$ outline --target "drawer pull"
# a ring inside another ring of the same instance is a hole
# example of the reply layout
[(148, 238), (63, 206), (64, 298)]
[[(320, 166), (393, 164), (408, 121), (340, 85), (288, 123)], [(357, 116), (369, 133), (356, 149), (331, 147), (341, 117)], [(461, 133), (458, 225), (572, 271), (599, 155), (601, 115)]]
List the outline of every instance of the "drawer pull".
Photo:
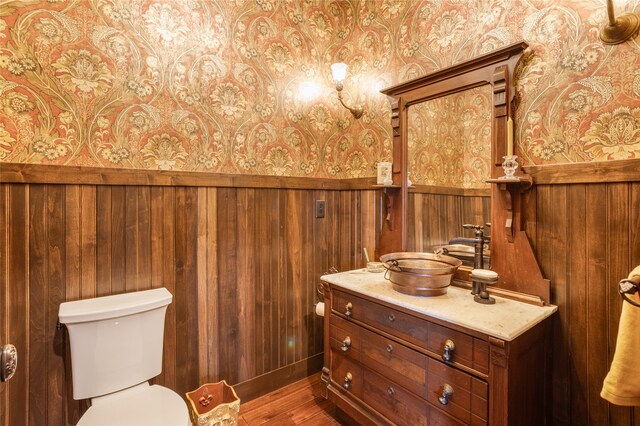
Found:
[(442, 395), (438, 398), (439, 402), (443, 405), (447, 405), (449, 401), (449, 398), (451, 398), (453, 394), (453, 388), (448, 384), (444, 384), (443, 387)]
[(396, 318), (394, 314), (392, 312), (390, 315), (389, 313), (388, 319), (390, 322), (394, 322)]
[(348, 336), (342, 341), (341, 350), (344, 352), (346, 352), (349, 348), (352, 342), (349, 336)]
[(387, 390), (388, 395), (390, 396), (394, 396), (396, 392), (394, 388), (393, 387), (389, 387)]
[(353, 306), (351, 302), (348, 302), (345, 307), (345, 316), (350, 317), (352, 316), (352, 312)]
[(343, 387), (345, 390), (349, 390), (351, 387), (351, 385), (353, 378), (352, 374), (349, 372), (346, 373), (344, 380)]
[(453, 341), (449, 339), (447, 339), (444, 346), (444, 351), (442, 355), (442, 359), (446, 362), (450, 362), (452, 358), (454, 349), (455, 349), (455, 345)]
[(393, 349), (393, 346), (390, 344), (388, 344), (386, 348), (386, 349), (388, 353), (392, 353)]

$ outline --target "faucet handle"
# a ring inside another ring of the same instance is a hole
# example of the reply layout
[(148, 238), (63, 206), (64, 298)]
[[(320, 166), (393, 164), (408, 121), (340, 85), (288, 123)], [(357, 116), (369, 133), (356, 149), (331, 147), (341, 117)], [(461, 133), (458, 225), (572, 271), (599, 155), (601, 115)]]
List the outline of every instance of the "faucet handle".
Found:
[(484, 227), (483, 225), (465, 224), (464, 223), (463, 228), (467, 229), (482, 230), (484, 229)]
[(483, 238), (484, 234), (483, 229), (484, 231), (484, 227), (483, 225), (465, 224), (464, 223), (463, 228), (467, 229), (471, 229), (475, 231), (475, 237), (478, 238)]

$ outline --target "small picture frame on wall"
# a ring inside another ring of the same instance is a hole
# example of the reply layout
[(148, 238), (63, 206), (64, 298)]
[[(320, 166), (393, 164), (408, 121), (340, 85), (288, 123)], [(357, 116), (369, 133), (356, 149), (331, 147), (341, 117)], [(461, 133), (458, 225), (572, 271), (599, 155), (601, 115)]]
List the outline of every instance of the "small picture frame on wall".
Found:
[(392, 163), (388, 162), (378, 162), (377, 165), (377, 185), (392, 185), (393, 181), (392, 180)]

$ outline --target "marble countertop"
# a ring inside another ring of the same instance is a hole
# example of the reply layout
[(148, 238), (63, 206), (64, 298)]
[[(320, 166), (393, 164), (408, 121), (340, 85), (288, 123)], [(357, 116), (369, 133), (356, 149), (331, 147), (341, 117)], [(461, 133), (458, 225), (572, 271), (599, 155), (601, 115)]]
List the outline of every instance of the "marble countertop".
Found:
[(510, 341), (514, 339), (555, 312), (558, 307), (551, 305), (542, 307), (494, 296), (496, 303), (492, 305), (485, 305), (475, 302), (470, 290), (453, 286), (449, 286), (446, 294), (432, 297), (410, 296), (393, 290), (390, 282), (384, 278), (384, 273), (374, 273), (361, 269), (321, 276), (321, 279), (333, 285), (365, 295), (371, 298), (397, 305), (415, 312), (419, 313), (505, 340)]

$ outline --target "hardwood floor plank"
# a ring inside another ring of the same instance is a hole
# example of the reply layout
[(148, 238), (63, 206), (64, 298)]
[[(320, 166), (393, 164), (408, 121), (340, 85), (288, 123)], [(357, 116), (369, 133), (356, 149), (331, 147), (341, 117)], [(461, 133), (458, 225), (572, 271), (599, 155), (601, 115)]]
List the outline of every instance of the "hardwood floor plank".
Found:
[(342, 423), (339, 422), (333, 417), (328, 413), (324, 412), (317, 412), (314, 416), (310, 418), (305, 420), (304, 423), (298, 423), (307, 426), (338, 426)]
[(331, 401), (324, 399), (321, 395), (321, 383), (319, 374), (315, 374), (304, 379), (281, 388), (254, 400), (241, 404), (238, 425), (250, 426), (267, 425), (277, 426), (296, 425), (316, 425), (320, 426), (341, 425), (334, 417), (335, 413), (335, 406)]

